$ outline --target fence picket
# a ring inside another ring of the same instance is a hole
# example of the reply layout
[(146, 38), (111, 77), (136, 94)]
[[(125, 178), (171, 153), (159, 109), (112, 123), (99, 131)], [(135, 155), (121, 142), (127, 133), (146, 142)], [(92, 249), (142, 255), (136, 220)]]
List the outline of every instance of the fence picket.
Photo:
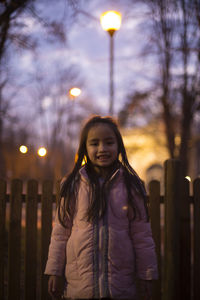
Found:
[(193, 276), (193, 288), (194, 300), (199, 300), (200, 298), (200, 290), (199, 286), (200, 272), (200, 178), (197, 178), (194, 182), (193, 188), (194, 194), (194, 251)]
[(181, 285), (180, 294), (180, 299), (182, 300), (186, 300), (190, 299), (191, 289), (191, 279), (190, 281), (191, 275), (191, 245), (190, 222), (190, 212), (189, 189), (189, 182), (187, 179), (183, 178), (182, 182), (181, 191), (181, 200), (179, 208), (180, 210), (180, 287)]
[[(160, 195), (160, 184), (157, 180), (149, 183), (149, 198), (150, 204), (149, 208), (152, 231), (155, 242), (160, 278), (153, 283), (153, 300), (190, 300), (200, 300), (200, 294), (199, 284), (200, 272), (200, 178), (196, 179), (193, 184), (193, 196), (189, 196), (189, 182), (181, 177), (181, 165), (179, 161), (175, 160), (169, 160), (165, 162), (165, 195), (163, 204), (163, 196)], [(56, 192), (53, 196), (53, 182), (49, 181), (44, 181), (42, 189), (42, 195), (38, 195), (38, 182), (32, 179), (28, 183), (26, 197), (22, 193), (22, 180), (16, 179), (11, 182), (11, 192), (10, 196), (6, 194), (6, 181), (0, 179), (0, 241), (6, 241), (5, 228), (8, 221), (9, 227), (8, 246), (8, 265), (6, 259), (5, 243), (0, 243), (0, 300), (34, 300), (38, 299), (45, 300), (50, 299), (47, 289), (47, 281), (48, 277), (44, 275), (44, 271), (47, 259), (52, 226), (53, 202), (58, 202), (59, 196), (60, 183), (56, 182)], [(26, 199), (25, 255), (25, 277), (20, 279), (21, 269), (23, 266), (23, 258), (21, 254), (22, 224), (22, 202)], [(161, 248), (162, 239), (161, 230), (162, 229), (160, 203), (164, 206), (165, 214), (164, 233), (165, 237), (164, 244), (164, 257), (162, 257)], [(38, 244), (38, 240), (40, 232), (37, 228), (37, 212), (40, 211), (40, 198), (41, 200), (41, 237)], [(194, 213), (192, 223), (190, 219), (190, 205), (193, 205), (193, 209)], [(36, 269), (39, 266), (41, 273), (39, 279)], [(10, 216), (8, 220), (6, 212), (10, 207)], [(191, 268), (191, 258), (193, 258), (193, 268)], [(191, 235), (194, 240), (191, 248)], [(190, 227), (194, 222), (194, 228)], [(7, 276), (8, 278), (8, 288), (7, 285)], [(38, 251), (39, 257), (36, 256)], [(193, 272), (191, 277), (191, 269)]]
[(20, 282), (21, 260), (21, 216), (22, 200), (21, 202), (22, 196), (22, 181), (18, 179), (13, 179), (11, 183), (11, 188), (10, 209), (9, 232), (9, 240), (8, 263), (8, 300), (20, 300)]
[(46, 275), (44, 275), (44, 272), (47, 259), (49, 246), (52, 227), (52, 202), (53, 183), (50, 181), (46, 181), (43, 183), (42, 196), (42, 209), (41, 230), (41, 300), (51, 299), (49, 295), (48, 294), (47, 285), (48, 287), (48, 279)]
[(165, 207), (165, 225), (164, 258), (164, 275), (163, 296), (163, 300), (180, 300), (180, 261), (180, 243), (179, 239), (180, 233), (180, 207), (181, 171), (181, 166), (179, 161), (175, 159), (165, 161), (165, 195), (164, 199)]
[(56, 183), (56, 208), (59, 202), (60, 196), (60, 185), (61, 181), (59, 179)]
[(158, 181), (154, 180), (150, 182), (149, 187), (149, 194), (150, 210), (149, 208), (152, 233), (155, 242), (157, 257), (158, 265), (159, 279), (154, 282), (153, 285), (153, 297), (151, 297), (155, 300), (160, 300), (161, 298), (161, 234), (160, 230), (161, 226), (160, 221), (160, 184)]
[(26, 229), (25, 240), (25, 300), (36, 300), (36, 286), (37, 264), (37, 202), (38, 188), (38, 184), (36, 180), (29, 180), (27, 186), (26, 209), (26, 226), (25, 231)]
[(6, 199), (6, 181), (1, 179), (0, 180), (0, 242), (1, 240), (0, 245), (0, 299), (4, 299), (4, 269), (5, 261), (4, 263), (6, 245), (6, 241), (5, 222), (5, 217)]

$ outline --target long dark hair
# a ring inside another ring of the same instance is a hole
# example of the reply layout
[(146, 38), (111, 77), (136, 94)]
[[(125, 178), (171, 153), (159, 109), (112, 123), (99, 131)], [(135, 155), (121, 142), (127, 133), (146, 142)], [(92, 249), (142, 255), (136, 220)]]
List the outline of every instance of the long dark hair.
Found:
[[(135, 213), (136, 209), (134, 204), (132, 192), (133, 188), (136, 193), (139, 193), (144, 201), (146, 210), (147, 212), (146, 197), (146, 192), (143, 183), (135, 171), (130, 165), (128, 161), (126, 152), (121, 134), (116, 123), (113, 118), (109, 117), (94, 116), (88, 120), (82, 130), (77, 155), (77, 159), (73, 169), (61, 186), (60, 200), (58, 208), (58, 216), (62, 225), (65, 226), (65, 218), (69, 217), (72, 222), (78, 190), (79, 176), (79, 170), (81, 169), (83, 161), (85, 161), (85, 168), (91, 184), (92, 199), (88, 208), (87, 215), (87, 220), (91, 222), (98, 216), (100, 217), (104, 214), (106, 206), (106, 188), (100, 188), (98, 176), (93, 167), (87, 154), (86, 144), (88, 135), (90, 129), (100, 123), (109, 125), (115, 134), (116, 136), (118, 147), (118, 157), (117, 161), (113, 163), (110, 174), (109, 175), (104, 182), (104, 187), (114, 172), (121, 166), (123, 170), (125, 184), (127, 188), (128, 198), (128, 204), (133, 210)], [(65, 198), (64, 199), (61, 206), (61, 198)], [(147, 221), (148, 219), (148, 211), (147, 213)]]

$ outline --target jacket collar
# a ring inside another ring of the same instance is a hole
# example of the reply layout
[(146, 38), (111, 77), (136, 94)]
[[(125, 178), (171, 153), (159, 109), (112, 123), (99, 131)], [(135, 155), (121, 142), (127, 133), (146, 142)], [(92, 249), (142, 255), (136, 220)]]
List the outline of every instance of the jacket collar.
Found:
[[(84, 165), (79, 171), (82, 180), (88, 183), (90, 182), (90, 180), (86, 171), (86, 167)], [(119, 175), (121, 175), (123, 172), (122, 168), (120, 165), (119, 168), (118, 167), (114, 173), (113, 173), (108, 182), (110, 182)]]

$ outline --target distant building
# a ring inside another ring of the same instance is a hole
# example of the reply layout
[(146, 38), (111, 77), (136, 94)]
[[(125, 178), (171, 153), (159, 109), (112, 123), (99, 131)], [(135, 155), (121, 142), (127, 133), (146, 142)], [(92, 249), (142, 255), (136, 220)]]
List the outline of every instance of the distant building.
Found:
[[(124, 142), (126, 148), (129, 161), (132, 166), (143, 180), (146, 184), (148, 190), (148, 185), (151, 180), (157, 180), (161, 182), (161, 192), (163, 192), (164, 188), (163, 184), (164, 180), (164, 164), (165, 160), (169, 159), (169, 156), (163, 124), (155, 121), (148, 125), (144, 127), (126, 128), (121, 129), (122, 134)], [(189, 146), (190, 152), (190, 158), (188, 176), (191, 177), (192, 181), (197, 177), (200, 176), (200, 137), (197, 133), (192, 136)], [(180, 143), (180, 136), (176, 136), (175, 143), (178, 147)]]
[(161, 189), (163, 192), (163, 179), (164, 175), (163, 169), (164, 161), (168, 159), (169, 157), (165, 138), (163, 124), (153, 123), (145, 127), (139, 128), (127, 128), (121, 129), (122, 134), (124, 142), (126, 148), (129, 161), (131, 165), (136, 171), (144, 181), (148, 190), (148, 185), (151, 180), (157, 180), (161, 182)]

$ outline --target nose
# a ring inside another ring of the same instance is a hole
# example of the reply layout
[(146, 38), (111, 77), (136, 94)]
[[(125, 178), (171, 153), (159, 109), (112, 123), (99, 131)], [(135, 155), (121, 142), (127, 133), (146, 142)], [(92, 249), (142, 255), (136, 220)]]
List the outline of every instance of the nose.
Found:
[(103, 152), (106, 151), (106, 145), (104, 143), (100, 143), (99, 146), (99, 152)]

